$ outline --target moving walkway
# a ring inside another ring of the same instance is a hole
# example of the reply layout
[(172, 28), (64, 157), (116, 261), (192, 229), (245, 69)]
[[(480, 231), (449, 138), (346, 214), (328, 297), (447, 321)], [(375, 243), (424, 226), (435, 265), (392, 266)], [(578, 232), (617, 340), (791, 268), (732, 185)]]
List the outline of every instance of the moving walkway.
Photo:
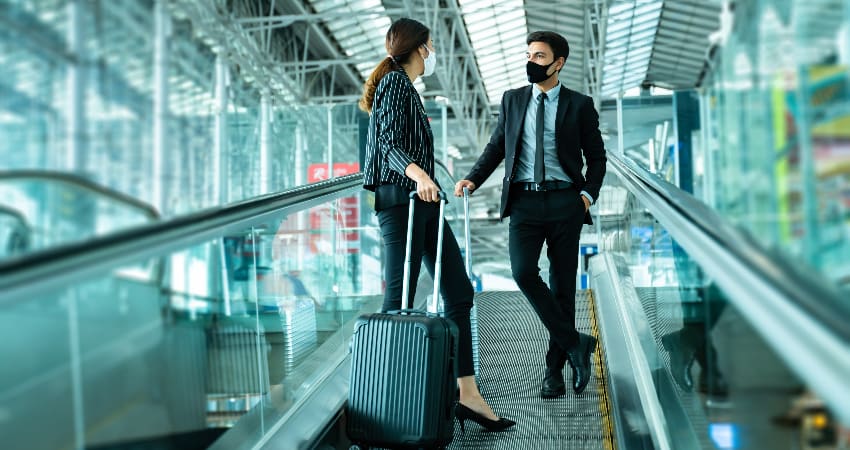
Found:
[[(0, 434), (9, 448), (135, 448), (347, 448), (343, 427), (348, 372), (347, 347), (353, 317), (380, 308), (380, 241), (357, 174), (18, 256), (0, 262), (0, 345), (7, 364), (0, 375)], [(812, 391), (821, 400), (814, 432), (825, 433), (834, 422), (848, 423), (846, 378), (850, 371), (848, 316), (839, 295), (766, 257), (766, 253), (703, 206), (629, 162), (613, 156), (603, 204), (587, 237), (601, 252), (586, 263), (589, 286), (577, 293), (577, 327), (600, 338), (593, 362), (595, 373), (584, 395), (543, 401), (538, 396), (546, 334), (520, 293), (487, 291), (477, 294), (482, 391), (497, 412), (520, 422), (512, 432), (485, 433), (473, 426), (457, 432), (450, 448), (713, 448), (747, 439), (766, 447), (806, 438), (801, 428), (754, 428), (786, 410), (794, 390)], [(688, 344), (684, 330), (712, 306), (705, 293), (719, 291), (728, 305), (720, 320), (703, 331), (715, 354), (697, 362), (697, 344)], [(728, 389), (718, 393), (717, 372), (711, 357), (720, 361)], [(746, 346), (752, 356), (720, 350)], [(358, 203), (367, 212), (351, 219)], [(706, 392), (700, 392), (702, 376), (708, 378)], [(770, 378), (757, 370), (770, 367)]]

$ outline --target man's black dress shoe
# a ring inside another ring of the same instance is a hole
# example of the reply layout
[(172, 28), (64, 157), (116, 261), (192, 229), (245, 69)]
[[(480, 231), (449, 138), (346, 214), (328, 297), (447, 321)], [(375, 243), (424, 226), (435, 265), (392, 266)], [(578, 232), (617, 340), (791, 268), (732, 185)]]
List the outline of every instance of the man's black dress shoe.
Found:
[(555, 369), (547, 367), (545, 370), (544, 375), (543, 383), (540, 394), (542, 398), (555, 398), (566, 394), (565, 384), (562, 372), (562, 369)]
[(572, 385), (573, 389), (576, 394), (581, 394), (590, 380), (591, 370), (590, 356), (595, 351), (597, 339), (592, 336), (580, 333), (580, 341), (578, 346), (568, 352), (569, 360), (572, 369), (573, 381)]
[(693, 387), (693, 380), (691, 376), (690, 370), (694, 360), (693, 351), (689, 348), (684, 347), (679, 331), (675, 333), (666, 335), (661, 338), (662, 344), (668, 352), (670, 356), (670, 369), (675, 382), (685, 391), (691, 391)]

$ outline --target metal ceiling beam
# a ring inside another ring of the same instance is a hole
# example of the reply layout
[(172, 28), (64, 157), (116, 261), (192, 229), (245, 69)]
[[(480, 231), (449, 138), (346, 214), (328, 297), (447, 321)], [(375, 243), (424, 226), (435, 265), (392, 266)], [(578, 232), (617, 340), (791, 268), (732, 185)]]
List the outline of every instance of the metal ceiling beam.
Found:
[[(266, 93), (275, 104), (286, 105), (297, 110), (298, 106), (315, 104), (315, 98), (325, 98), (333, 93), (333, 79), (327, 76), (320, 78), (316, 76), (309, 78), (300, 73), (296, 76), (279, 68), (277, 57), (284, 53), (278, 48), (273, 48), (271, 52), (264, 50), (264, 41), (253, 33), (247, 33), (237, 24), (233, 23), (233, 13), (223, 17), (216, 5), (205, 2), (195, 2), (191, 0), (173, 0), (173, 6), (187, 17), (191, 18), (195, 31), (209, 45), (217, 49), (234, 70), (238, 70), (238, 77), (233, 81), (243, 83), (243, 92), (256, 94), (256, 102), (247, 106), (259, 109), (260, 97)], [(323, 119), (315, 114), (296, 114), (306, 133), (323, 137), (327, 132), (327, 125)], [(305, 44), (301, 47), (296, 39), (281, 39), (277, 36), (269, 43), (276, 45), (290, 45), (293, 53), (306, 54), (309, 46), (309, 39), (305, 38)], [(289, 29), (282, 29), (275, 33), (294, 33)], [(323, 83), (324, 86), (313, 87), (316, 82)], [(346, 137), (340, 136), (340, 142), (344, 142)], [(335, 133), (341, 132), (335, 129)]]
[[(201, 32), (205, 41), (238, 66), (242, 78), (255, 86), (258, 91), (267, 91), (276, 99), (276, 103), (315, 104), (315, 98), (331, 98), (347, 92), (359, 92), (362, 87), (362, 78), (338, 47), (316, 23), (303, 23), (289, 27), (272, 30), (267, 28), (250, 30), (238, 20), (255, 18), (238, 16), (245, 13), (256, 14), (258, 10), (246, 0), (228, 4), (228, 8), (223, 8), (223, 0), (208, 2), (193, 2), (189, 0), (172, 0), (173, 6), (192, 21)], [(274, 10), (269, 6), (269, 14), (277, 14), (287, 7), (286, 11), (304, 15), (309, 13), (301, 2), (285, 0), (274, 2)], [(318, 55), (330, 56), (320, 61), (325, 66), (320, 68), (310, 60)]]
[(681, 69), (697, 71), (701, 70), (704, 65), (703, 61), (697, 61), (687, 58), (678, 58), (666, 55), (656, 55), (650, 65), (650, 69), (655, 68), (662, 68)]
[[(352, 18), (351, 12), (342, 11), (340, 12), (306, 13), (272, 15), (257, 17), (242, 17), (237, 19), (236, 22), (242, 24), (261, 24), (268, 26), (286, 27), (291, 25), (296, 22), (306, 22), (317, 23), (326, 21), (331, 18)], [(358, 18), (364, 17), (394, 15), (404, 13), (400, 10), (394, 11), (390, 11), (383, 9), (362, 9), (357, 12)]]
[[(608, 13), (610, 5), (608, 0), (595, 0), (593, 4), (593, 8), (586, 8), (587, 25), (586, 36), (590, 39), (585, 39), (585, 44), (590, 44), (591, 48), (588, 54), (593, 56), (593, 59), (588, 58), (588, 73), (593, 75), (588, 80), (587, 86), (592, 89), (587, 93), (594, 98), (594, 105), (599, 112), (603, 93), (602, 88), (604, 84), (605, 73), (603, 70), (605, 66), (607, 46), (606, 38), (607, 40)], [(592, 27), (595, 20), (596, 27)]]
[(655, 45), (653, 45), (654, 52), (676, 52), (691, 55), (690, 57), (702, 59), (703, 56), (708, 47), (708, 42), (702, 45), (698, 43), (678, 41), (672, 41), (662, 37), (662, 39), (656, 41)]
[[(442, 4), (435, 3), (429, 0), (383, 0), (383, 6), (390, 11), (402, 11), (405, 16), (415, 18), (423, 22), (431, 31), (431, 37), (435, 44), (440, 62), (435, 72), (436, 81), (428, 78), (423, 79), (427, 89), (422, 95), (439, 95), (450, 99), (449, 106), (472, 151), (477, 153), (489, 137), (491, 118), (489, 102), (483, 81), (477, 66), (470, 56), (475, 54), (460, 10), (455, 0), (451, 0)], [(394, 21), (399, 16), (390, 16)]]
[[(317, 53), (327, 55), (336, 60), (348, 60), (347, 55), (343, 54), (335, 43), (326, 34), (326, 30), (320, 28), (316, 22), (310, 22), (307, 26), (310, 31), (311, 45), (317, 46), (311, 49)], [(275, 4), (275, 13), (280, 13), (284, 11), (284, 8), (293, 12), (297, 15), (309, 15), (312, 13), (305, 7), (304, 2), (296, 0), (278, 0)], [(347, 83), (358, 88), (362, 87), (363, 80), (359, 73), (348, 65), (342, 64), (338, 66), (339, 68), (339, 74), (343, 79)]]
[(313, 59), (302, 61), (296, 61), (282, 62), (278, 63), (278, 67), (286, 69), (293, 68), (326, 68), (327, 66), (344, 65), (353, 65), (367, 63), (376, 63), (375, 58), (351, 58), (347, 59)]

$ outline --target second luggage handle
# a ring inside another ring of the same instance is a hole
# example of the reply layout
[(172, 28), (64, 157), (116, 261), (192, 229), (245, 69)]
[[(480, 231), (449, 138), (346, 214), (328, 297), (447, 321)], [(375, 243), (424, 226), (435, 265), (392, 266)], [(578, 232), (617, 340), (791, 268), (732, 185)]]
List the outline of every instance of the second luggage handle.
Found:
[(465, 248), (464, 252), (465, 260), (465, 266), (468, 278), (472, 279), (471, 254), (471, 233), (470, 228), (469, 205), (469, 188), (465, 186), (463, 188), (464, 214)]
[[(402, 308), (404, 311), (405, 303), (410, 303), (406, 309), (413, 310), (413, 299), (408, 300), (410, 288), (410, 279), (413, 227), (413, 221), (415, 201), (418, 196), (418, 192), (414, 191), (409, 194), (410, 200), (409, 204), (407, 233), (406, 242), (406, 251), (403, 277)], [(438, 223), (437, 250), (435, 259), (434, 280), (434, 289), (433, 293), (434, 299), (439, 299), (439, 284), (441, 277), (442, 255), (442, 249), (444, 226), (445, 203), (447, 202), (447, 195), (442, 191), (438, 192), (440, 202)]]

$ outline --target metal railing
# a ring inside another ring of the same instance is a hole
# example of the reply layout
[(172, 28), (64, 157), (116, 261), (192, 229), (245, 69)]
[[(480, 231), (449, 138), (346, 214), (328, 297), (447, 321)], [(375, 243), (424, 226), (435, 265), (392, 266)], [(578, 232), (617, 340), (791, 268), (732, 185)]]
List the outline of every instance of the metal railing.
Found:
[(133, 227), (87, 240), (66, 244), (0, 261), (0, 302), (20, 298), (31, 298), (38, 293), (125, 263), (159, 255), (170, 249), (188, 246), (214, 238), (229, 230), (239, 230), (270, 215), (305, 209), (351, 193), (361, 187), (363, 174), (358, 173), (284, 191), (176, 217), (171, 219)]

